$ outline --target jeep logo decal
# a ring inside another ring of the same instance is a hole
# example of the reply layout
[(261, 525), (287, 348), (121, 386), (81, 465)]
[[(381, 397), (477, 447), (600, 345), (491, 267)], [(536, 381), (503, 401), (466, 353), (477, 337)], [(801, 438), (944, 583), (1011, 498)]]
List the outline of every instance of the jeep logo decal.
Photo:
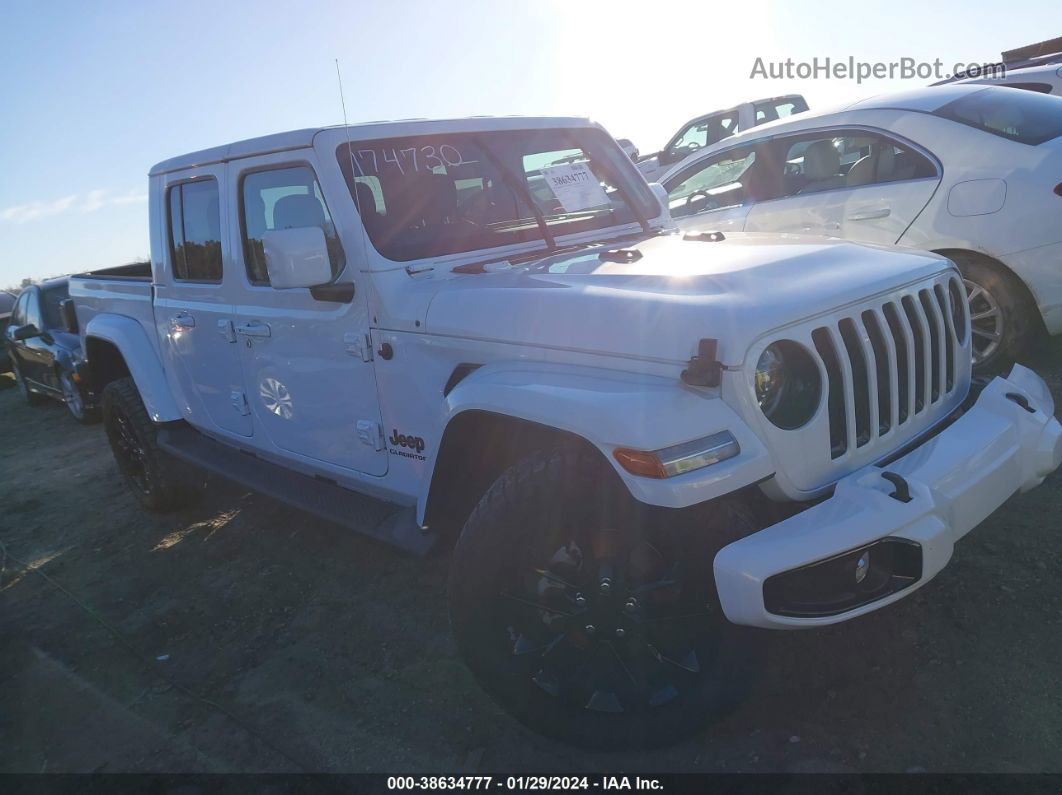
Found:
[(409, 436), (399, 433), (397, 429), (393, 429), (393, 433), (389, 440), (392, 445), (404, 447), (415, 450), (418, 454), (423, 452), (425, 445), (424, 439), (417, 436)]

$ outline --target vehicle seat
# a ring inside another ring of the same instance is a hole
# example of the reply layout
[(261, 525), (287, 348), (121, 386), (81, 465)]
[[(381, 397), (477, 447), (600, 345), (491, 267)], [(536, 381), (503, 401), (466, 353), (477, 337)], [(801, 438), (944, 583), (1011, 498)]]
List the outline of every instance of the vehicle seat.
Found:
[(804, 176), (807, 181), (805, 185), (798, 190), (797, 194), (804, 194), (845, 187), (846, 183), (845, 178), (840, 172), (840, 156), (830, 140), (820, 140), (809, 145), (804, 154)]
[(871, 153), (855, 162), (846, 176), (847, 187), (855, 187), (875, 183), (888, 182), (894, 180), (895, 148), (891, 145), (875, 145)]
[(360, 182), (355, 182), (355, 192), (358, 211), (361, 217), (364, 226), (370, 237), (374, 236), (381, 227), (384, 218), (377, 208), (375, 195), (372, 190), (367, 184)]
[(285, 196), (276, 201), (273, 211), (273, 229), (279, 229), (302, 228), (307, 227), (319, 227), (323, 230), (327, 223), (322, 205), (318, 199), (313, 194), (294, 194)]

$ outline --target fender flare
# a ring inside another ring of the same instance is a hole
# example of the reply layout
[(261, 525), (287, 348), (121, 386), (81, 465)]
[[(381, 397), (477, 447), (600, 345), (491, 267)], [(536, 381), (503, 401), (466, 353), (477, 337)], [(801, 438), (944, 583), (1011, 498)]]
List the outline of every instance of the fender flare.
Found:
[[(464, 378), (446, 397), (441, 440), (454, 418), (468, 411), (481, 411), (525, 421), (577, 435), (598, 449), (637, 500), (654, 505), (679, 509), (719, 497), (770, 476), (775, 470), (769, 451), (736, 412), (720, 398), (718, 392), (688, 387), (675, 379), (597, 368), (529, 362), (508, 362), (485, 365)], [(665, 480), (636, 476), (621, 468), (612, 455), (617, 446), (650, 451), (704, 437), (720, 431), (731, 431), (742, 451), (733, 459)], [(422, 520), (442, 443), (434, 451), (418, 500), (418, 519)]]
[(85, 342), (84, 351), (90, 368), (92, 364), (88, 358), (89, 340), (95, 338), (112, 344), (122, 356), (139, 392), (149, 416), (156, 422), (165, 422), (183, 419), (171, 392), (161, 362), (155, 349), (141, 324), (135, 319), (122, 315), (103, 313), (93, 317), (86, 326), (84, 333)]

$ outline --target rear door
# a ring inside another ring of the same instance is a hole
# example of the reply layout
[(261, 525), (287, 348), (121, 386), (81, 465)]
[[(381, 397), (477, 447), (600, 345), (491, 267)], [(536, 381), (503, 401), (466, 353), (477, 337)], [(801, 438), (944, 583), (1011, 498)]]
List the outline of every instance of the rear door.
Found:
[[(367, 292), (354, 265), (347, 262), (360, 252), (346, 252), (333, 223), (331, 211), (319, 183), (312, 151), (294, 160), (290, 152), (245, 159), (230, 164), (229, 183), (238, 196), (239, 218), (230, 219), (240, 240), (241, 282), (236, 329), (248, 397), (259, 430), (258, 445), (270, 445), (329, 467), (381, 475), (388, 470), (370, 341)], [(263, 236), (266, 231), (320, 226), (326, 238), (334, 283), (353, 286), (348, 295), (326, 295), (310, 288), (277, 289), (271, 286), (264, 254)], [(348, 196), (335, 196), (332, 203), (352, 201)]]
[(171, 385), (191, 423), (206, 429), (245, 437), (252, 435), (252, 420), (243, 384), (234, 328), (234, 276), (230, 242), (221, 219), (221, 210), (229, 201), (223, 180), (224, 165), (214, 165), (164, 177), (164, 215), (154, 220), (165, 241), (155, 292), (155, 320)]
[(851, 129), (831, 129), (773, 139), (771, 160), (781, 171), (781, 190), (775, 199), (759, 203), (748, 216), (747, 231), (777, 232), (831, 236), (869, 243), (895, 244), (930, 200), (939, 183), (941, 170), (932, 159), (913, 145), (877, 130)]

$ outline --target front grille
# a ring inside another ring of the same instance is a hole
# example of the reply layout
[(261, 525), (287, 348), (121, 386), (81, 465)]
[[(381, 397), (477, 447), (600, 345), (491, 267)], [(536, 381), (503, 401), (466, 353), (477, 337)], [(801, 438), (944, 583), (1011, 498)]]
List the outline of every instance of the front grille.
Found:
[(948, 286), (939, 283), (840, 319), (835, 325), (816, 327), (810, 336), (827, 372), (830, 455), (833, 460), (864, 446), (893, 430), (917, 421), (952, 395), (960, 374), (956, 370), (966, 322), (964, 292), (957, 277), (950, 277)]

